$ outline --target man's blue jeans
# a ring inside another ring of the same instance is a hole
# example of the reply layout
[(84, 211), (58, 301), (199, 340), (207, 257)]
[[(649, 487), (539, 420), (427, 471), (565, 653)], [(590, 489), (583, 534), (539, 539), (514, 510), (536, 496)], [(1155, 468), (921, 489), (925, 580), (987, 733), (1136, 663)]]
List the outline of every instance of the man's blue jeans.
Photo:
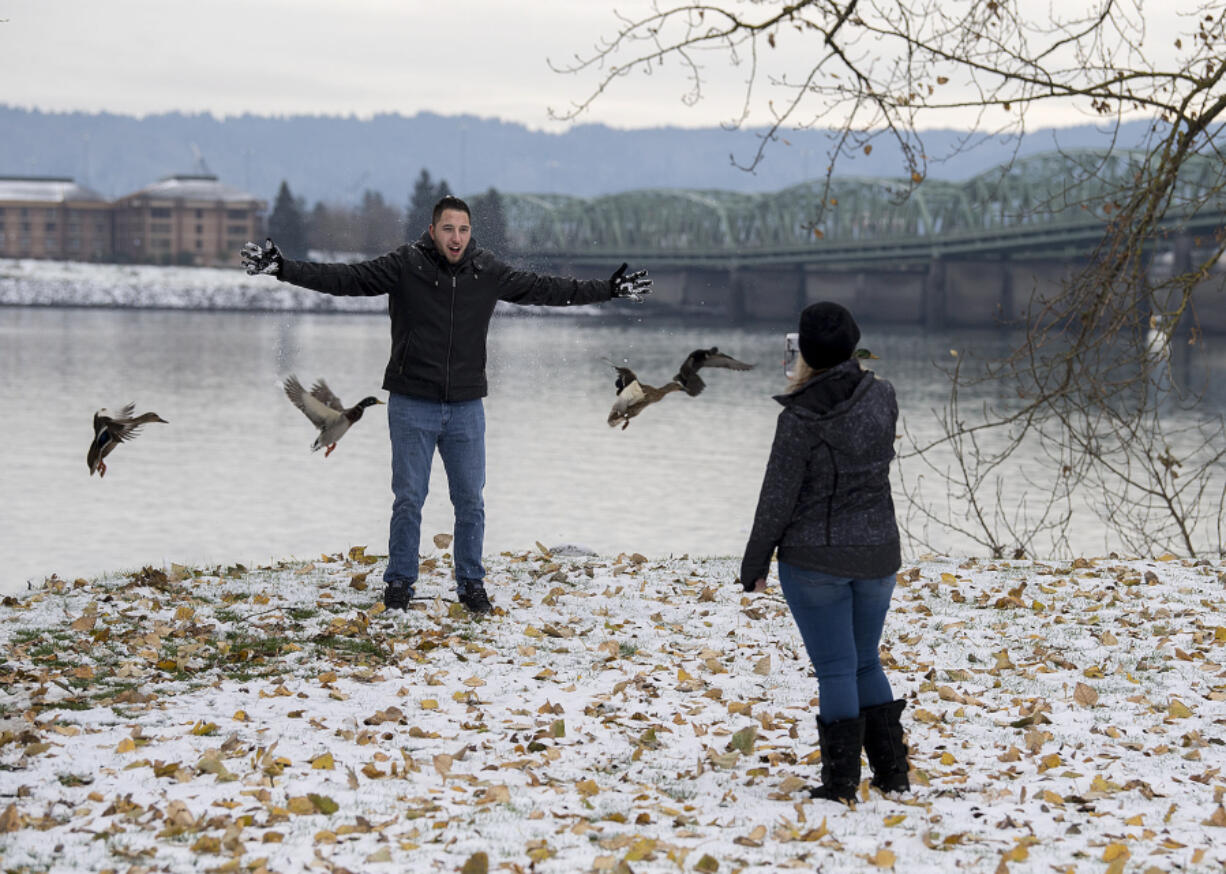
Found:
[(880, 662), (878, 648), (896, 579), (894, 575), (878, 579), (850, 579), (801, 568), (779, 561), (778, 566), (781, 587), (818, 678), (821, 721), (827, 724), (858, 716), (861, 709), (892, 701), (893, 694)]
[(480, 399), (455, 403), (421, 400), (392, 392), (387, 405), (392, 451), (392, 486), (394, 498), (389, 537), (389, 561), (383, 578), (387, 582), (414, 583), (418, 576), (422, 509), (427, 495), (434, 454), (436, 447), (443, 461), (455, 516), (454, 540), (452, 546), (457, 580), (483, 580), (485, 573), (482, 560), (485, 521), (483, 495), (485, 480), (485, 423), (483, 405)]

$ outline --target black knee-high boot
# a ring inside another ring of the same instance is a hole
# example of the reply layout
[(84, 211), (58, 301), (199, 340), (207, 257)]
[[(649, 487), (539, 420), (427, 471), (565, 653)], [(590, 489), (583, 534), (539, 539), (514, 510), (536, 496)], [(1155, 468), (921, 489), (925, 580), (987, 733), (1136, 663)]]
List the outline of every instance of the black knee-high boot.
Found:
[(871, 784), (884, 792), (907, 791), (910, 787), (908, 776), (909, 766), (907, 757), (908, 749), (904, 742), (900, 716), (906, 704), (905, 700), (900, 699), (862, 709), (860, 714), (864, 722), (864, 749), (873, 774)]
[(821, 773), (822, 785), (809, 790), (812, 798), (849, 802), (853, 800), (859, 785), (861, 769), (860, 751), (864, 741), (865, 721), (862, 716), (825, 724), (819, 717), (817, 721), (821, 754)]

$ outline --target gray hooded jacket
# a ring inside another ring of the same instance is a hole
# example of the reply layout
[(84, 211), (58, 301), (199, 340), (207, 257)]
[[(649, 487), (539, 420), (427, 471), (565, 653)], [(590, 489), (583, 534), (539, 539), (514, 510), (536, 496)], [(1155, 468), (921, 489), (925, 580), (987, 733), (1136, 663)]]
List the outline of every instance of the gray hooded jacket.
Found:
[(742, 562), (741, 581), (746, 589), (767, 575), (772, 555), (777, 550), (779, 560), (803, 568), (856, 579), (880, 578), (896, 572), (901, 564), (899, 538), (889, 480), (898, 410), (892, 385), (861, 369), (858, 360), (851, 359), (823, 372), (793, 392), (776, 397), (782, 406), (751, 533)]

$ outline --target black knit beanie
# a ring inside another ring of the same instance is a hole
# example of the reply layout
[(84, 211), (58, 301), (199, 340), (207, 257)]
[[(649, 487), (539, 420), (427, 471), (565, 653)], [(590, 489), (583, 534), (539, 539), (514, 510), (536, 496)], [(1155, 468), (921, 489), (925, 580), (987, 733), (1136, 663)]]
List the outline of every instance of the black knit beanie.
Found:
[(860, 331), (851, 313), (842, 305), (831, 302), (819, 302), (806, 307), (801, 313), (799, 327), (799, 347), (803, 357), (810, 367), (819, 370), (835, 366), (852, 357), (860, 338)]

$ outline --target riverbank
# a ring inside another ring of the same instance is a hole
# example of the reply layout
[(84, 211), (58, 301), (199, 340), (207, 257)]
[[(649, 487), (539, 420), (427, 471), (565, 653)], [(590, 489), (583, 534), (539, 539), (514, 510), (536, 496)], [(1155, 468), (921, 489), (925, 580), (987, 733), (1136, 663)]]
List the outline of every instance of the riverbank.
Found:
[(908, 705), (904, 717), (913, 751), (913, 792), (890, 799), (865, 786), (854, 810), (807, 798), (818, 769), (815, 680), (776, 584), (762, 597), (741, 594), (734, 560), (549, 553), (544, 547), (487, 561), (496, 615), (476, 620), (453, 600), (446, 552), (429, 559), (411, 611), (390, 615), (379, 606), (381, 563), (360, 549), (267, 567), (164, 568), (88, 581), (55, 579), (0, 604), (0, 867), (17, 871), (458, 871), (736, 871), (741, 870), (1218, 871), (1226, 860), (1226, 755), (1221, 739), (1226, 717), (1226, 563), (1082, 559), (1072, 563), (962, 561), (934, 556), (904, 566), (882, 648), (889, 678)]

